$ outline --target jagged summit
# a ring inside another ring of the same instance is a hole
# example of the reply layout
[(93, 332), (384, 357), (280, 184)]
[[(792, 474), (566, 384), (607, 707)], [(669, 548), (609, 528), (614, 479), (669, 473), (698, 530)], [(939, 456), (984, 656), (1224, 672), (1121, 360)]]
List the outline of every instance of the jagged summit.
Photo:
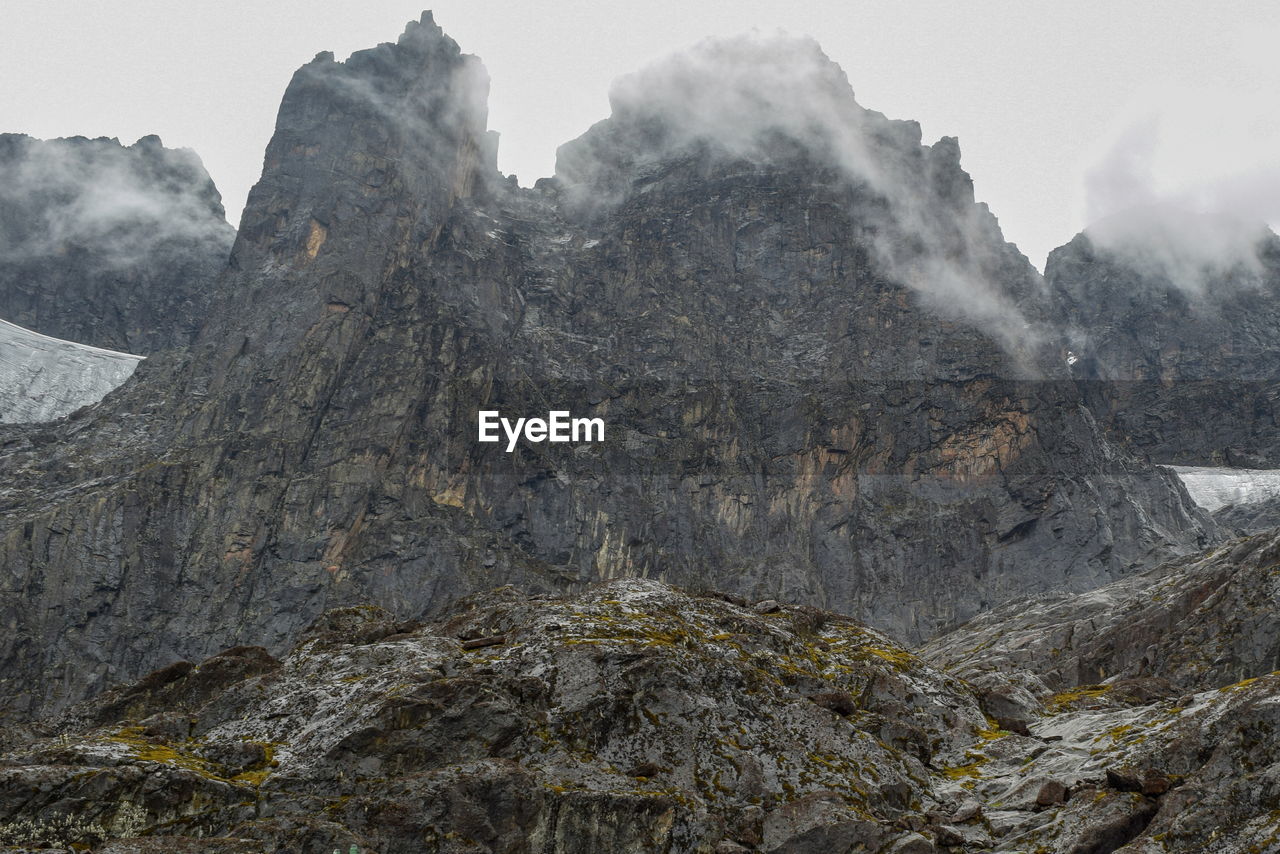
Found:
[(958, 141), (946, 136), (932, 146), (922, 145), (919, 123), (894, 120), (858, 104), (844, 71), (810, 38), (756, 33), (708, 40), (617, 80), (609, 91), (613, 115), (558, 149), (555, 182), (567, 216), (593, 223), (632, 200), (670, 188), (680, 193), (695, 181), (718, 193), (717, 183), (762, 173), (828, 190), (851, 217), (882, 273), (909, 288), (926, 311), (974, 325), (1023, 360), (1034, 361), (1044, 296), (1039, 276), (1016, 248), (1005, 242), (994, 216), (974, 199), (973, 182), (961, 167)]
[(431, 11), (425, 11), (419, 21), (410, 21), (396, 42), (384, 42), (374, 47), (353, 52), (347, 60), (338, 63), (331, 51), (320, 51), (309, 65), (338, 64), (365, 73), (371, 80), (376, 78), (385, 85), (396, 78), (404, 82), (429, 76), (430, 70), (427, 66), (431, 59), (455, 59), (462, 56), (461, 47), (435, 23)]
[[(1160, 463), (1197, 466), (1240, 465), (1256, 469), (1280, 466), (1280, 438), (1274, 389), (1280, 370), (1280, 239), (1260, 224), (1219, 216), (1191, 215), (1163, 210), (1140, 219), (1124, 218), (1098, 224), (1050, 254), (1045, 272), (1064, 355), (1070, 353), (1073, 377), (1090, 382), (1090, 403), (1101, 424)], [(1213, 427), (1205, 430), (1205, 418), (1212, 413)]]
[[(609, 94), (612, 116), (608, 121), (621, 133), (635, 134), (630, 142), (638, 159), (659, 160), (699, 143), (719, 147), (725, 156), (766, 162), (783, 140), (809, 148), (834, 162), (858, 156), (859, 132), (870, 114), (857, 104), (844, 71), (823, 53), (816, 40), (755, 33), (707, 41), (613, 81)], [(572, 182), (580, 165), (574, 143), (568, 143), (558, 151), (557, 174)]]
[(356, 52), (342, 63), (326, 51), (296, 72), (284, 94), (260, 182), (249, 192), (237, 255), (247, 264), (244, 253), (262, 237), (271, 241), (268, 253), (295, 252), (308, 261), (339, 224), (401, 198), (428, 209), (441, 204), (440, 189), (464, 195), (475, 181), (482, 163), (496, 175), (496, 145), (486, 132), (488, 76), (478, 58), (464, 54), (425, 12), (420, 22), (411, 22), (399, 41)]
[[(160, 232), (150, 237), (155, 242), (171, 239), (197, 243), (207, 240), (225, 240), (225, 212), (220, 195), (196, 153), (190, 149), (167, 149), (158, 135), (146, 135), (127, 147), (114, 138), (77, 136), (43, 141), (23, 134), (0, 134), (0, 198), (5, 202), (0, 247), (10, 258), (15, 253), (34, 254), (64, 243), (89, 244), (110, 263), (127, 261), (137, 247), (112, 248), (106, 241), (114, 229), (143, 224)], [(40, 231), (46, 232), (42, 243), (27, 245)], [(222, 228), (209, 223), (222, 221)]]
[(425, 44), (437, 41), (445, 41), (457, 48), (456, 42), (446, 35), (441, 27), (435, 22), (433, 12), (429, 10), (424, 10), (418, 21), (411, 21), (406, 24), (405, 31), (397, 38), (397, 44), (404, 45)]
[[(921, 147), (920, 125), (913, 121), (893, 121), (858, 104), (847, 77), (812, 38), (754, 32), (732, 37), (709, 39), (614, 81), (609, 94), (612, 115), (557, 150), (556, 177), (566, 185), (609, 195), (626, 195), (625, 183), (648, 180), (667, 161), (695, 158), (732, 161), (737, 167), (784, 167), (799, 161), (829, 180), (832, 171), (857, 184), (867, 185), (890, 198), (907, 171), (916, 172), (930, 149)], [(959, 152), (954, 140), (944, 137), (935, 156), (938, 167), (958, 166)], [(910, 163), (894, 162), (915, 157)]]

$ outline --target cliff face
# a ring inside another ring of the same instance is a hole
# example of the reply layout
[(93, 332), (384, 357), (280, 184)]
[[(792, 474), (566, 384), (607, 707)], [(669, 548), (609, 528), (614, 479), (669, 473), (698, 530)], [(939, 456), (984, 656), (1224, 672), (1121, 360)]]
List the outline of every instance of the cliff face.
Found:
[(43, 141), (16, 134), (0, 134), (0, 318), (46, 335), (106, 349), (142, 355), (190, 344), (204, 319), (217, 275), (222, 271), (235, 231), (226, 221), (220, 197), (197, 155), (190, 151), (164, 148), (156, 136), (145, 137), (127, 148), (114, 139), (71, 138)]
[[(81, 339), (118, 334), (156, 352), (99, 405), (52, 423), (0, 427), (0, 732), (0, 845), (87, 846), (102, 852), (408, 851), (879, 851), (1261, 852), (1277, 845), (1277, 543), (1274, 532), (1203, 552), (1220, 534), (1170, 472), (1147, 463), (1267, 456), (1265, 396), (1243, 397), (1221, 379), (1269, 382), (1274, 246), (1263, 242), (1252, 265), (1213, 268), (1223, 287), (1196, 293), (1174, 267), (1153, 270), (1082, 238), (1057, 253), (1044, 283), (975, 199), (953, 139), (922, 146), (918, 127), (862, 109), (840, 71), (809, 41), (748, 38), (710, 43), (618, 82), (611, 117), (561, 148), (556, 176), (526, 190), (496, 173), (483, 69), (424, 16), (398, 40), (338, 61), (323, 53), (295, 74), (225, 270), (196, 296), (194, 277), (160, 288), (173, 257), (215, 258), (217, 197), (188, 159), (151, 144), (13, 142), (28, 160), (67, 150), (70, 163), (123, 158), (138, 194), (194, 201), (193, 232), (155, 235), (140, 201), (96, 233), (83, 218), (38, 260), (7, 258), (0, 281), (23, 282), (29, 297), (74, 287), (60, 304)], [(607, 423), (601, 444), (497, 446), (475, 442), (478, 409), (520, 418), (563, 408)], [(7, 246), (45, 246), (13, 211), (51, 226), (92, 209), (114, 173), (98, 168), (4, 211)], [(1226, 439), (1194, 432), (1202, 412), (1229, 419)], [(892, 638), (931, 641), (917, 658)]]
[[(199, 658), (237, 642), (282, 649), (328, 606), (371, 601), (403, 617), (439, 611), (449, 600), (503, 582), (534, 592), (561, 590), (602, 578), (640, 576), (786, 598), (853, 613), (906, 639), (935, 635), (939, 628), (1022, 592), (1092, 588), (1156, 558), (1197, 548), (1216, 534), (1171, 475), (1136, 460), (1104, 439), (1051, 346), (1043, 285), (974, 201), (953, 140), (922, 147), (917, 127), (867, 112), (854, 102), (841, 73), (808, 43), (732, 44), (707, 60), (713, 73), (782, 55), (812, 72), (795, 84), (822, 87), (825, 113), (766, 122), (788, 92), (769, 93), (746, 135), (723, 137), (721, 122), (688, 124), (688, 110), (668, 104), (647, 107), (653, 87), (642, 76), (619, 89), (613, 117), (563, 149), (557, 177), (534, 189), (515, 188), (493, 166), (494, 140), (485, 131), (485, 76), (428, 18), (343, 64), (324, 53), (296, 73), (207, 323), (189, 353), (150, 360), (104, 407), (45, 430), (3, 432), (0, 485), (0, 604), (11, 631), (0, 638), (5, 710), (10, 716), (54, 708), (176, 658)], [(561, 408), (607, 422), (607, 440), (599, 446), (523, 445), (513, 453), (474, 441), (478, 409), (519, 417)], [(742, 95), (724, 89), (704, 62), (656, 73), (712, 89), (704, 104)]]
[[(1074, 375), (1085, 382), (1090, 407), (1109, 434), (1163, 464), (1280, 468), (1280, 429), (1277, 425), (1276, 379), (1280, 376), (1276, 331), (1280, 326), (1280, 239), (1263, 229), (1204, 217), (1191, 222), (1196, 231), (1181, 237), (1191, 247), (1208, 242), (1222, 246), (1216, 257), (1186, 250), (1177, 252), (1143, 234), (1123, 243), (1083, 234), (1051, 254), (1045, 270), (1058, 322), (1066, 332), (1064, 347), (1075, 355)], [(1162, 236), (1167, 241), (1180, 234), (1176, 228)], [(1206, 429), (1205, 417), (1212, 417), (1212, 429)]]

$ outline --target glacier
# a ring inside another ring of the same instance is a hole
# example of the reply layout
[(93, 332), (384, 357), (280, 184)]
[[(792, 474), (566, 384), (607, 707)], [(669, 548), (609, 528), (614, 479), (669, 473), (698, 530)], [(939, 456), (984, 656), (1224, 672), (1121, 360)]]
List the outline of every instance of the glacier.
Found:
[(48, 336), (0, 319), (0, 423), (25, 423), (51, 421), (85, 406), (96, 403), (130, 377), (143, 357), (94, 347)]
[(1213, 467), (1169, 466), (1179, 477), (1193, 501), (1211, 513), (1225, 506), (1258, 503), (1280, 495), (1280, 470)]

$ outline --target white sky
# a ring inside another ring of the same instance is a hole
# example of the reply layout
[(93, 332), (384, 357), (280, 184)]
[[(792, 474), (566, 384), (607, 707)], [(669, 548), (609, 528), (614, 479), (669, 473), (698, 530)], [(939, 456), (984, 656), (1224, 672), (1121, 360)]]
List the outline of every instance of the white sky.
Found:
[[(607, 91), (612, 78), (709, 35), (776, 29), (814, 36), (845, 70), (863, 106), (921, 122), (928, 143), (943, 135), (957, 135), (979, 199), (990, 203), (1006, 233), (1037, 265), (1095, 216), (1166, 194), (1246, 207), (1245, 212), (1280, 223), (1280, 3), (1275, 0), (970, 0), (815, 0), (784, 2), (700, 0), (631, 2), (442, 0), (433, 4), (436, 19), (461, 47), (482, 57), (492, 77), (490, 127), (503, 133), (498, 165), (527, 184), (552, 172), (555, 148), (608, 114)], [(5, 0), (0, 48), (0, 130), (38, 136), (114, 136), (129, 144), (147, 132), (198, 151), (221, 190), (233, 224), (258, 173), (281, 95), (294, 69), (324, 49), (339, 56), (395, 38), (428, 0), (182, 0)], [(1086, 198), (1086, 176), (1091, 174), (1092, 201)]]

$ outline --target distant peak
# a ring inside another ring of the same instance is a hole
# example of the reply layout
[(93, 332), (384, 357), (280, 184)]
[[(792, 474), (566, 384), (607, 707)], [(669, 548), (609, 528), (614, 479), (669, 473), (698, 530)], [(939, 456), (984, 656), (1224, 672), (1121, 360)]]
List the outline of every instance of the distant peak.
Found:
[(419, 21), (409, 21), (398, 40), (397, 44), (404, 44), (426, 39), (437, 39), (444, 36), (444, 32), (434, 20), (433, 14), (430, 10), (422, 11)]
[(799, 138), (827, 135), (833, 125), (859, 120), (862, 113), (844, 71), (823, 52), (817, 41), (780, 32), (764, 33), (754, 31), (730, 37), (709, 39), (615, 80), (609, 94), (614, 121), (643, 123), (658, 122), (681, 138), (714, 141), (736, 154), (755, 152), (764, 133), (779, 132)]

